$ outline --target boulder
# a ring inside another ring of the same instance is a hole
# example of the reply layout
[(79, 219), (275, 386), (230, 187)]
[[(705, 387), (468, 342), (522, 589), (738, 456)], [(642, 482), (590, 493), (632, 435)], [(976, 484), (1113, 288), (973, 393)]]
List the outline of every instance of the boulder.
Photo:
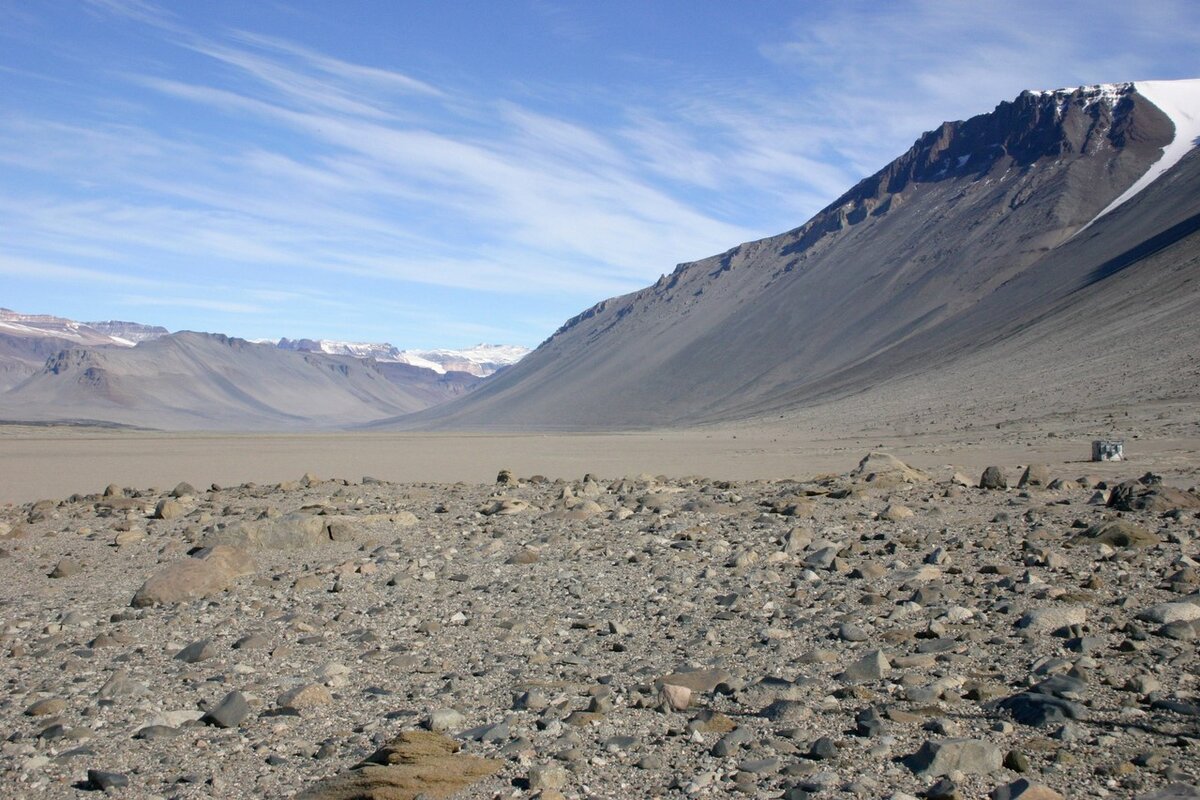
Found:
[(1189, 783), (1176, 782), (1157, 790), (1137, 795), (1134, 800), (1200, 800), (1200, 787)]
[(500, 498), (485, 506), (480, 509), (480, 513), (486, 516), (506, 516), (519, 514), (525, 511), (530, 507), (527, 501), (517, 498)]
[(873, 650), (848, 666), (846, 670), (837, 676), (838, 680), (849, 683), (867, 682), (879, 680), (887, 676), (891, 669), (891, 665), (884, 653), (880, 650)]
[(186, 508), (184, 504), (175, 499), (167, 498), (158, 502), (153, 513), (153, 518), (161, 520), (171, 520), (183, 516), (186, 512)]
[(250, 710), (246, 697), (240, 691), (230, 691), (218, 705), (202, 717), (201, 721), (205, 724), (221, 728), (230, 728), (238, 726), (249, 714)]
[(382, 800), (411, 800), (417, 797), (446, 798), (498, 771), (503, 766), (500, 761), (460, 754), (457, 742), (441, 734), (422, 731), (405, 731), (365, 760), (340, 774), (321, 781), (296, 796), (296, 800), (362, 800), (367, 797)]
[(1143, 479), (1123, 482), (1112, 489), (1107, 506), (1123, 511), (1146, 511), (1159, 514), (1179, 509), (1186, 510), (1200, 509), (1200, 497), (1193, 493), (1154, 482), (1145, 483)]
[(997, 466), (988, 466), (982, 473), (978, 486), (980, 489), (991, 490), (1000, 490), (1007, 489), (1008, 485), (1006, 476), (1001, 468)]
[(873, 451), (860, 460), (859, 464), (850, 474), (851, 478), (883, 486), (925, 482), (930, 479), (927, 474), (908, 465), (893, 455), (880, 451)]
[(78, 574), (82, 569), (80, 562), (70, 558), (63, 558), (58, 561), (53, 569), (48, 575), (48, 577), (58, 579), (72, 576)]
[(298, 686), (279, 695), (276, 702), (278, 707), (298, 711), (332, 704), (333, 700), (332, 695), (326, 687), (319, 684), (312, 683)]
[(1087, 608), (1082, 605), (1068, 605), (1066, 606), (1053, 606), (1035, 609), (1024, 614), (1015, 625), (1019, 628), (1038, 633), (1052, 633), (1071, 626), (1085, 624), (1087, 617)]
[(1036, 488), (1044, 488), (1048, 487), (1052, 480), (1049, 465), (1028, 465), (1018, 483), (1017, 489)]
[(1163, 624), (1179, 622), (1190, 622), (1200, 619), (1200, 605), (1186, 601), (1184, 602), (1172, 602), (1162, 603), (1142, 610), (1136, 615), (1139, 620)]
[(1063, 795), (1043, 785), (1034, 783), (1025, 778), (1021, 778), (1011, 783), (1003, 785), (993, 790), (990, 796), (990, 800), (1064, 800)]
[(977, 739), (954, 738), (941, 740), (927, 740), (917, 752), (904, 759), (904, 763), (920, 778), (945, 776), (955, 771), (970, 775), (984, 775), (1000, 770), (1003, 763), (1003, 751), (992, 743)]
[(296, 550), (309, 548), (330, 541), (328, 526), (329, 522), (326, 518), (309, 514), (294, 513), (273, 519), (248, 520), (236, 522), (213, 534), (206, 542), (207, 546), (230, 545), (250, 550)]
[(719, 684), (726, 683), (732, 680), (732, 675), (724, 670), (718, 669), (703, 669), (701, 670), (682, 670), (665, 675), (660, 678), (655, 682), (660, 686), (666, 684), (684, 687), (695, 693), (706, 693), (714, 691)]
[(135, 594), (131, 602), (132, 607), (143, 607), (183, 602), (208, 596), (226, 590), (235, 579), (253, 573), (256, 568), (252, 557), (243, 549), (226, 545), (219, 545), (202, 551), (195, 557), (185, 558), (167, 565), (149, 577)]
[(1161, 542), (1160, 537), (1141, 526), (1126, 519), (1115, 519), (1098, 523), (1090, 527), (1072, 540), (1076, 542), (1088, 542), (1116, 547), (1133, 548), (1151, 547)]

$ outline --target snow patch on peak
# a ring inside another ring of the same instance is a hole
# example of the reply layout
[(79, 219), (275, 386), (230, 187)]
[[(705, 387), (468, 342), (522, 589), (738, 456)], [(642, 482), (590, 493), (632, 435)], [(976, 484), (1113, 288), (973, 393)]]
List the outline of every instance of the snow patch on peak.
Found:
[(1132, 185), (1083, 227), (1076, 235), (1089, 227), (1099, 219), (1137, 195), (1180, 161), (1200, 141), (1200, 79), (1166, 81), (1140, 81), (1130, 84), (1146, 99), (1168, 116), (1175, 128), (1174, 139), (1163, 148), (1161, 157)]
[(281, 349), (326, 353), (331, 355), (348, 356), (363, 359), (372, 358), (380, 362), (400, 363), (431, 370), (439, 374), (444, 374), (451, 371), (467, 372), (478, 377), (485, 377), (508, 365), (515, 363), (529, 352), (528, 348), (512, 345), (480, 344), (468, 349), (401, 350), (390, 343), (376, 343), (307, 339), (289, 340), (285, 338), (273, 343), (269, 340), (258, 340), (265, 343), (269, 342)]
[(1031, 94), (1038, 96), (1052, 96), (1064, 98), (1078, 94), (1082, 95), (1089, 103), (1099, 100), (1106, 100), (1110, 102), (1116, 102), (1122, 96), (1130, 91), (1136, 85), (1131, 82), (1118, 83), (1097, 84), (1047, 90), (1030, 90)]
[(399, 351), (399, 359), (405, 363), (432, 369), (441, 374), (451, 371), (467, 372), (480, 377), (484, 377), (495, 372), (500, 368), (514, 364), (530, 352), (528, 348), (516, 345), (479, 344), (473, 347), (461, 350), (445, 349)]

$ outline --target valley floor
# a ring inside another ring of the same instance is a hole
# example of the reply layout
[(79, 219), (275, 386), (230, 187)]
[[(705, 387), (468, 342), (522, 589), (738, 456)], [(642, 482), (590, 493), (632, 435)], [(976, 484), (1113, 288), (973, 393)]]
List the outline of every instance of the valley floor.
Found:
[[(850, 415), (842, 418), (833, 407), (780, 419), (695, 429), (608, 433), (406, 433), (390, 432), (285, 434), (167, 433), (69, 427), (0, 426), (0, 505), (97, 492), (112, 483), (129, 487), (172, 486), (182, 480), (198, 486), (280, 482), (306, 471), (354, 480), (367, 476), (395, 482), (490, 482), (502, 467), (524, 474), (576, 480), (589, 472), (609, 476), (649, 474), (676, 477), (699, 475), (728, 480), (799, 478), (850, 469), (867, 449), (885, 449), (922, 468), (950, 466), (975, 474), (989, 464), (1050, 463), (1070, 474), (1112, 475), (1151, 470), (1184, 487), (1200, 483), (1200, 410), (1195, 403), (1142, 403), (1090, 412), (1065, 412), (1020, 419), (1009, 413), (1002, 423), (948, 416), (942, 412), (894, 414), (873, 424), (854, 422), (871, 416), (845, 402)], [(1124, 438), (1131, 462), (1120, 466), (1088, 463), (1093, 438)]]

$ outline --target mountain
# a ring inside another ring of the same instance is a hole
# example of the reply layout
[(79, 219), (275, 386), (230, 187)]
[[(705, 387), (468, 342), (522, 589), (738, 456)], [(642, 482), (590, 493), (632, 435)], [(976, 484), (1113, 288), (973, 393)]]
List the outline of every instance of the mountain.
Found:
[(391, 345), (287, 339), (256, 343), (217, 334), (169, 333), (165, 328), (124, 321), (78, 322), (57, 316), (25, 314), (0, 308), (0, 419), (23, 421), (84, 421), (179, 429), (273, 429), (349, 425), (427, 408), (470, 392), (484, 378), (528, 352), (526, 348), (484, 345), (468, 350), (418, 351), (438, 356), (439, 362), (414, 356)]
[(166, 329), (152, 328), (134, 323), (113, 322), (99, 323), (84, 323), (50, 315), (26, 314), (0, 307), (0, 334), (30, 338), (53, 338), (85, 345), (102, 345), (133, 346), (140, 338), (124, 338), (114, 332), (126, 328), (131, 331), (135, 329), (146, 334), (151, 331), (158, 331), (165, 335)]
[(109, 320), (83, 323), (89, 327), (122, 342), (135, 344), (166, 335), (170, 332), (165, 327), (147, 325), (134, 322)]
[(277, 346), (282, 349), (306, 352), (320, 352), (364, 358), (373, 358), (380, 362), (394, 362), (427, 369), (439, 374), (462, 372), (479, 378), (488, 376), (505, 367), (512, 365), (530, 352), (528, 348), (515, 345), (480, 344), (467, 349), (402, 350), (388, 343), (365, 343), (308, 339), (290, 340), (285, 338), (278, 341)]
[[(135, 340), (114, 335), (114, 329), (103, 329), (92, 323), (83, 323), (50, 315), (23, 314), (6, 308), (0, 308), (0, 392), (8, 390), (35, 374), (50, 356), (63, 349), (81, 345), (133, 347)], [(134, 323), (99, 323), (106, 326), (129, 325)]]
[(51, 356), (37, 374), (0, 396), (0, 413), (7, 419), (25, 421), (97, 421), (155, 428), (194, 430), (228, 430), (333, 428), (422, 409), (436, 400), (427, 386), (409, 390), (383, 374), (373, 361), (316, 353), (293, 352), (217, 334), (180, 332), (144, 341), (131, 348), (74, 346)]
[(558, 429), (650, 427), (803, 414), (818, 407), (901, 414), (947, 401), (983, 409), (1046, 408), (1138, 397), (1197, 397), (1196, 353), (1200, 351), (1200, 237), (1200, 81), (1131, 83), (1023, 93), (987, 114), (943, 125), (921, 136), (905, 154), (855, 186), (799, 228), (678, 267), (645, 289), (601, 302), (570, 320), (531, 354), (466, 397), (405, 418), (379, 423), (388, 427)]

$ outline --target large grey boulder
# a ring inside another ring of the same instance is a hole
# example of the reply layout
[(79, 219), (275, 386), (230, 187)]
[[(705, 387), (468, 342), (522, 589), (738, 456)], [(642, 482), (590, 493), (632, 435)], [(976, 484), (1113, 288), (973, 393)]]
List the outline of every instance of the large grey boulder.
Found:
[(225, 545), (218, 545), (200, 552), (196, 557), (185, 558), (167, 565), (149, 577), (134, 595), (130, 605), (137, 607), (171, 604), (202, 598), (225, 590), (239, 577), (252, 574), (256, 568), (253, 558), (244, 549)]
[(1003, 751), (997, 746), (989, 742), (977, 739), (953, 738), (941, 740), (927, 740), (917, 752), (904, 759), (904, 763), (919, 777), (940, 777), (959, 770), (966, 774), (985, 775), (999, 770), (1003, 763)]
[(211, 546), (220, 544), (237, 546), (249, 550), (296, 550), (309, 548), (330, 540), (328, 521), (325, 517), (299, 513), (294, 513), (272, 519), (249, 520), (236, 522), (210, 536), (206, 543)]

